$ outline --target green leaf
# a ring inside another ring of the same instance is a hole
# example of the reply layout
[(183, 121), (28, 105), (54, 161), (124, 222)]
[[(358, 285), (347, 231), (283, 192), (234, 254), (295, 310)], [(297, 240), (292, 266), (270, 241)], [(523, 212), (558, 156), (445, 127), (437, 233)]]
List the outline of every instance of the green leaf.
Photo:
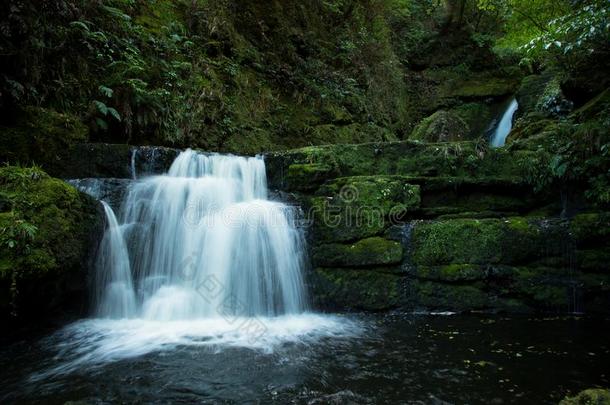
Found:
[(107, 130), (108, 128), (107, 122), (100, 118), (96, 118), (96, 120), (95, 121), (98, 127), (103, 130)]
[(94, 100), (93, 102), (99, 112), (103, 114), (104, 116), (108, 114), (108, 108), (105, 103), (101, 102), (97, 100)]
[(114, 117), (117, 121), (121, 121), (121, 117), (117, 110), (113, 108), (109, 107), (107, 110), (110, 115)]
[(79, 28), (84, 30), (88, 32), (89, 31), (89, 27), (84, 22), (80, 21), (74, 21), (69, 24), (72, 27)]
[(100, 93), (109, 98), (112, 97), (113, 93), (113, 91), (111, 88), (101, 85), (100, 85), (98, 89), (99, 89)]

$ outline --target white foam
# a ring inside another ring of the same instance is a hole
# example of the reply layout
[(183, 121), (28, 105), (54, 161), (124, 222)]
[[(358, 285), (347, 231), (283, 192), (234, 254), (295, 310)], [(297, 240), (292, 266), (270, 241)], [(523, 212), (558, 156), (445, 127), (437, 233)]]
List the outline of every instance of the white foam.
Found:
[(341, 316), (304, 313), (297, 315), (287, 315), (275, 317), (205, 318), (197, 320), (178, 320), (166, 321), (139, 319), (88, 319), (79, 321), (67, 326), (49, 339), (52, 349), (58, 352), (51, 367), (45, 371), (31, 376), (29, 381), (36, 381), (125, 359), (133, 358), (156, 352), (167, 352), (182, 346), (204, 347), (213, 351), (221, 351), (230, 348), (244, 348), (269, 353), (288, 343), (312, 345), (324, 339), (339, 339), (356, 337), (362, 333), (363, 327), (361, 322)]

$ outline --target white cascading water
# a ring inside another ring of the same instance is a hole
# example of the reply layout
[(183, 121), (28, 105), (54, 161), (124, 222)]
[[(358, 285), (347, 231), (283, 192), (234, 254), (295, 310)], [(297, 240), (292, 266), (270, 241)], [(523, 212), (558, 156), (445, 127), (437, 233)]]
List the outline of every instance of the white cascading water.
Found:
[(97, 312), (103, 316), (108, 315), (121, 318), (131, 316), (136, 312), (136, 298), (130, 266), (128, 251), (124, 240), (122, 227), (118, 223), (113, 210), (106, 202), (102, 201), (107, 220), (107, 229), (101, 243), (96, 266), (100, 271), (96, 271), (95, 286), (105, 286), (101, 288), (96, 288), (94, 298), (97, 304)]
[(284, 204), (267, 200), (266, 173), (263, 159), (200, 154), (187, 149), (177, 157), (166, 175), (147, 177), (132, 184), (122, 205), (121, 225), (117, 223), (107, 204), (108, 227), (99, 256), (95, 289), (97, 315), (106, 318), (138, 318), (163, 321), (210, 318), (226, 315), (225, 311), (236, 316), (270, 316), (299, 313), (305, 309), (305, 297), (301, 272), (301, 235), (291, 218), (291, 210)]
[[(294, 211), (284, 204), (268, 200), (264, 159), (200, 154), (187, 149), (177, 157), (165, 176), (137, 176), (132, 163), (132, 180), (128, 181), (118, 221), (110, 205), (103, 202), (107, 218), (107, 228), (98, 252), (94, 283), (95, 317), (75, 322), (58, 333), (58, 353), (51, 368), (30, 377), (33, 382), (55, 375), (70, 373), (82, 368), (159, 351), (169, 352), (178, 346), (242, 347), (270, 352), (288, 342), (303, 344), (313, 343), (323, 338), (337, 339), (361, 334), (360, 324), (344, 317), (307, 312), (306, 295), (302, 272), (304, 241), (293, 217)], [(110, 190), (115, 185), (122, 188), (127, 184), (116, 179), (75, 179), (72, 184), (98, 198), (118, 195)]]
[(514, 97), (510, 102), (507, 108), (504, 112), (502, 116), (500, 121), (491, 136), (490, 141), (492, 147), (499, 147), (504, 146), (507, 137), (512, 129), (513, 117), (518, 108), (518, 102)]

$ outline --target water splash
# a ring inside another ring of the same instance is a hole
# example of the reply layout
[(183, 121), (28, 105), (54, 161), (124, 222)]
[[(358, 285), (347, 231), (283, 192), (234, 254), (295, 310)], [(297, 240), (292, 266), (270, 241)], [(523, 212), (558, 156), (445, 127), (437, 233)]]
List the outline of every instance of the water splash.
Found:
[[(349, 338), (361, 334), (361, 323), (342, 317), (309, 313), (302, 272), (304, 238), (297, 225), (297, 212), (284, 204), (268, 200), (264, 159), (202, 154), (187, 150), (177, 156), (166, 175), (143, 177), (129, 181), (118, 219), (110, 205), (103, 202), (107, 218), (107, 228), (99, 250), (94, 283), (95, 318), (75, 322), (46, 339), (43, 344), (55, 352), (52, 363), (42, 365), (44, 369), (29, 376), (30, 383), (101, 366), (106, 363), (156, 352), (173, 350), (181, 346), (202, 346), (220, 350), (226, 347), (239, 347), (271, 352), (287, 343), (312, 344), (325, 339)], [(99, 180), (89, 191), (96, 195), (101, 195), (97, 186), (105, 182)], [(75, 182), (83, 189), (89, 182)]]

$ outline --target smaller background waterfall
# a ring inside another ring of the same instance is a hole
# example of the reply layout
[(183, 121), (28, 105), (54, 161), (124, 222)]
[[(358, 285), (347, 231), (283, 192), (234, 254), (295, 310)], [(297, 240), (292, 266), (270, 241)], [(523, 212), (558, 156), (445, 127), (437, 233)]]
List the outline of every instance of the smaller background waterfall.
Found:
[(492, 147), (499, 147), (504, 146), (506, 139), (512, 128), (513, 120), (514, 115), (518, 108), (518, 102), (514, 97), (510, 102), (507, 108), (504, 112), (498, 124), (492, 133), (490, 139), (490, 143)]

